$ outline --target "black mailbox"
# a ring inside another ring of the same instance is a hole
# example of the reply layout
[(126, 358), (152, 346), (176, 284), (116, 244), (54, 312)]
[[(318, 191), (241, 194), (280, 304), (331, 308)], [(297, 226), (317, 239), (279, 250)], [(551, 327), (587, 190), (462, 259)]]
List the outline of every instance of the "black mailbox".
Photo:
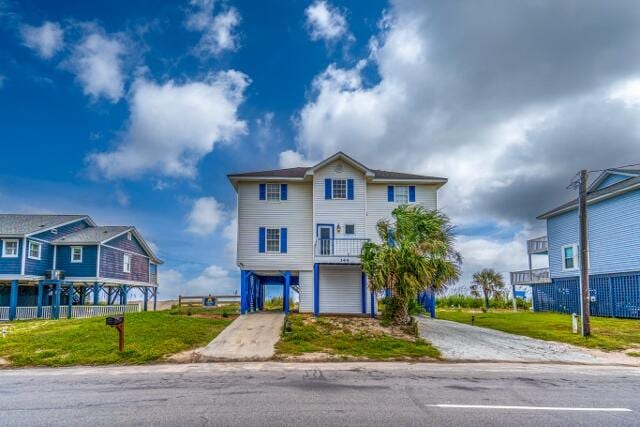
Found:
[(111, 326), (116, 326), (121, 325), (124, 321), (124, 316), (115, 316), (113, 317), (107, 317), (106, 320), (106, 325)]

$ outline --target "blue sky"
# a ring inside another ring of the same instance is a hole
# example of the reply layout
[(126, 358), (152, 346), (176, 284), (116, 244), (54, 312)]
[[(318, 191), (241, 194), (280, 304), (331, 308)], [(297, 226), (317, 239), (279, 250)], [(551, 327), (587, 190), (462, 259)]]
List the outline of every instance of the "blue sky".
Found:
[[(596, 168), (625, 163), (635, 154), (640, 99), (638, 14), (631, 1), (604, 8), (596, 2), (579, 2), (560, 7), (551, 1), (517, 6), (505, 0), (483, 8), (478, 2), (368, 1), (177, 1), (48, 2), (0, 0), (0, 137), (3, 161), (0, 173), (0, 211), (88, 213), (100, 224), (132, 224), (139, 228), (166, 262), (161, 271), (164, 298), (184, 292), (232, 291), (238, 282), (233, 259), (235, 194), (225, 175), (231, 172), (309, 164), (342, 149), (372, 167), (450, 177), (439, 204), (459, 226), (459, 246), (466, 260), (464, 283), (472, 270), (487, 266), (503, 271), (526, 267), (524, 241), (545, 231), (534, 215), (574, 196), (565, 190), (567, 180), (581, 167)], [(529, 16), (536, 16), (541, 25), (532, 25)]]

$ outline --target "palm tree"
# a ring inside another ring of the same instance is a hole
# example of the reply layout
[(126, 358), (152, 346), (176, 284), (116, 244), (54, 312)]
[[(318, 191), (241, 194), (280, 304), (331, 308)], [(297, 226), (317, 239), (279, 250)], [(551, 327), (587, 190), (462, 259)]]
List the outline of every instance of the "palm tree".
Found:
[(490, 309), (490, 297), (498, 295), (505, 289), (505, 283), (502, 274), (492, 269), (484, 269), (481, 271), (473, 274), (472, 282), (470, 286), (472, 295), (480, 297), (482, 292), (485, 300), (486, 311)]
[(391, 213), (394, 221), (382, 220), (377, 224), (378, 233), (383, 243), (379, 244), (371, 242), (364, 244), (362, 251), (362, 265), (372, 291), (376, 292), (391, 289), (391, 296), (385, 307), (384, 316), (398, 324), (406, 324), (409, 319), (408, 309), (410, 301), (416, 298), (419, 293), (429, 289), (438, 291), (444, 289), (448, 284), (458, 280), (460, 273), (461, 256), (454, 248), (453, 228), (445, 215), (434, 210), (429, 211), (419, 206), (400, 206)]

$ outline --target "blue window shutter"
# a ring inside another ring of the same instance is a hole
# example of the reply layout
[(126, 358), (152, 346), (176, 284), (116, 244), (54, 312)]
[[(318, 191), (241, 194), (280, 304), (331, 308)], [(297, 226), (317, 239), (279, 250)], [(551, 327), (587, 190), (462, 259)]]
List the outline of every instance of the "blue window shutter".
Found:
[(281, 200), (287, 200), (287, 193), (288, 187), (287, 189), (287, 184), (281, 184), (281, 194), (280, 196)]
[(409, 186), (409, 202), (415, 202), (416, 191), (416, 187), (414, 186)]
[(259, 199), (261, 200), (265, 200), (266, 198), (266, 184), (262, 183), (260, 184), (259, 185)]
[(352, 179), (348, 179), (347, 182), (347, 190), (348, 200), (354, 200), (354, 180)]
[(265, 227), (260, 227), (259, 230), (259, 251), (260, 253), (264, 253), (265, 251), (266, 231)]
[(280, 252), (283, 253), (287, 253), (287, 228), (281, 228), (280, 233)]
[(388, 187), (388, 202), (394, 202), (394, 186), (390, 185)]
[(328, 200), (332, 199), (332, 182), (330, 178), (326, 178), (325, 181), (325, 199)]

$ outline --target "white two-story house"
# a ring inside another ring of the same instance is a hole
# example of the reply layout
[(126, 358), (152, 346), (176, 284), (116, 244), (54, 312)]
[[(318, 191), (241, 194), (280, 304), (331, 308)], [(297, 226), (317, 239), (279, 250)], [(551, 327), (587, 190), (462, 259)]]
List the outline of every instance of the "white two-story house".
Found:
[(402, 204), (419, 204), (428, 209), (437, 209), (437, 190), (447, 182), (445, 178), (384, 171), (369, 168), (340, 152), (313, 166), (234, 174), (228, 176), (237, 193), (238, 213), (237, 265), (241, 270), (241, 313), (263, 309), (266, 285), (282, 284), (283, 288), (284, 312), (289, 312), (288, 302), (291, 288), (299, 292), (299, 311), (317, 315), (330, 313), (375, 315), (377, 298), (368, 289), (366, 277), (361, 269), (360, 256), (362, 245), (369, 240), (379, 241), (376, 225), (379, 220), (391, 217), (392, 210)]

